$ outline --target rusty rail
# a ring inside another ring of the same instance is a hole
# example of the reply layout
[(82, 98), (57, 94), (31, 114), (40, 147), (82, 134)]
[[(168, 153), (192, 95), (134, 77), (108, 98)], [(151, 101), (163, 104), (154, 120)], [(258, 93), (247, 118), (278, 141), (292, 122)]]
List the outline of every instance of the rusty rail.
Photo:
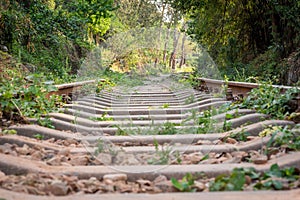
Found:
[[(199, 89), (200, 91), (213, 92), (220, 92), (226, 85), (227, 87), (227, 92), (226, 96), (228, 100), (233, 100), (234, 97), (242, 98), (247, 97), (249, 92), (253, 89), (259, 87), (260, 84), (254, 83), (239, 82), (233, 81), (229, 81), (219, 80), (204, 78), (198, 78), (199, 83), (200, 81)], [(274, 85), (273, 86), (281, 89), (281, 92), (284, 92), (289, 89), (293, 88), (292, 86)], [(300, 110), (300, 93), (298, 93), (294, 100), (298, 107), (297, 111), (299, 112)]]
[[(54, 86), (57, 88), (57, 91), (53, 91), (48, 93), (47, 96), (48, 97), (55, 94), (56, 95), (64, 96), (62, 97), (65, 98), (69, 97), (71, 98), (73, 93), (81, 88), (83, 88), (81, 87), (88, 84), (92, 84), (96, 82), (97, 80), (87, 80), (89, 81), (84, 81), (68, 83), (57, 85)], [(103, 82), (106, 79), (100, 79), (99, 81)]]
[[(253, 89), (258, 87), (261, 84), (253, 83), (239, 82), (233, 81), (229, 81), (227, 82), (222, 80), (218, 80), (205, 78), (198, 78), (198, 79), (200, 82), (200, 87), (205, 90), (205, 89), (211, 91), (219, 91), (222, 86), (225, 86), (227, 83), (228, 89), (229, 87), (232, 91), (232, 94), (236, 96), (240, 94), (243, 94), (243, 96), (247, 96), (249, 92)], [(294, 87), (289, 86), (277, 85), (273, 85), (273, 87), (277, 87), (281, 89), (282, 91), (283, 92)]]

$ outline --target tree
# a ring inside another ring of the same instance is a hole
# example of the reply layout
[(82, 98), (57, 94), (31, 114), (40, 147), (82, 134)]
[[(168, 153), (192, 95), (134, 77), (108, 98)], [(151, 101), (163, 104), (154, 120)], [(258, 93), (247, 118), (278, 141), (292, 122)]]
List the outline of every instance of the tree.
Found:
[(148, 0), (115, 0), (115, 5), (119, 7), (118, 8), (115, 12), (115, 14), (119, 21), (123, 24), (124, 24), (127, 29), (127, 30), (135, 28), (150, 27), (157, 25), (160, 20), (160, 14), (155, 5), (152, 1)]
[(197, 0), (192, 0), (188, 1), (182, 0), (169, 0), (172, 7), (184, 13), (188, 19), (188, 33), (199, 43), (205, 46), (220, 66), (226, 67), (227, 72), (232, 72), (232, 67), (238, 63), (248, 63), (260, 55), (271, 49), (279, 55), (273, 57), (284, 58), (299, 47), (300, 43), (300, 5), (298, 0), (271, 0), (267, 1), (263, 0), (215, 0), (211, 1)]

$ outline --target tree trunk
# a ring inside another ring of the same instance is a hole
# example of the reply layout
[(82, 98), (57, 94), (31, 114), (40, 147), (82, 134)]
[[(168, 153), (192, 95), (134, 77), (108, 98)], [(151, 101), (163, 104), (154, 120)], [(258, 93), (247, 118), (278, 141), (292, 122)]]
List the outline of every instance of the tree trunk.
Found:
[(165, 40), (163, 55), (163, 63), (166, 63), (167, 54), (167, 50), (168, 42), (170, 35), (170, 30), (168, 27), (167, 31), (166, 42)]
[(161, 36), (162, 27), (164, 15), (166, 5), (163, 1), (162, 3), (162, 12), (160, 22), (158, 36), (158, 44), (159, 46), (157, 50), (157, 54), (155, 59), (154, 68), (157, 68), (157, 65), (159, 61), (158, 55), (159, 57), (160, 52)]
[(174, 36), (173, 47), (173, 52), (171, 54), (169, 62), (169, 67), (174, 70), (176, 67), (176, 56), (178, 43), (180, 34), (180, 31), (177, 36), (177, 31), (178, 30), (174, 29), (174, 33), (173, 38)]
[[(185, 32), (182, 38), (181, 54), (181, 58), (179, 68), (181, 68), (185, 63), (185, 56), (186, 58), (185, 51), (185, 47), (186, 35)], [(183, 26), (185, 31), (186, 27), (185, 29), (185, 23)]]

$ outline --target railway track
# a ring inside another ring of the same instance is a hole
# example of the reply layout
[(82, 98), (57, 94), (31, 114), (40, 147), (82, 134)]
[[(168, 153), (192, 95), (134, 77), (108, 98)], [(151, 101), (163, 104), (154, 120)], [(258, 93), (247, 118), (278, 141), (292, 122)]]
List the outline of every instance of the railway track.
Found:
[[(65, 106), (59, 113), (50, 113), (50, 120), (55, 130), (37, 125), (21, 125), (9, 127), (17, 131), (17, 135), (2, 135), (0, 141), (0, 199), (93, 199), (106, 198), (122, 199), (126, 198), (157, 199), (193, 199), (197, 198), (208, 199), (240, 199), (244, 198), (251, 199), (264, 198), (269, 199), (300, 198), (299, 181), (287, 182), (281, 178), (270, 177), (266, 180), (257, 177), (252, 180), (244, 171), (241, 177), (234, 179), (237, 181), (246, 180), (241, 182), (248, 191), (236, 192), (208, 192), (215, 187), (212, 186), (221, 175), (230, 176), (236, 168), (253, 169), (252, 173), (262, 175), (277, 166), (281, 169), (292, 167), (300, 169), (300, 153), (282, 148), (270, 148), (276, 136), (280, 137), (286, 129), (281, 127), (289, 127), (289, 133), (299, 134), (299, 126), (292, 121), (271, 119), (270, 116), (247, 109), (230, 109), (228, 98), (207, 92), (207, 89), (217, 92), (220, 82), (206, 80), (205, 91), (198, 91), (182, 86), (170, 77), (164, 76), (146, 80), (144, 84), (128, 90), (118, 87), (95, 94), (73, 97), (73, 101)], [(273, 183), (280, 180), (281, 191), (249, 191), (269, 181), (271, 184), (269, 188), (274, 188)], [(260, 137), (264, 130), (272, 130), (271, 126), (278, 130), (276, 134)], [(233, 95), (247, 94), (246, 90), (233, 89)], [(69, 89), (59, 94), (69, 94), (73, 84), (60, 87)], [(93, 81), (73, 85), (77, 87)], [(288, 184), (295, 184), (286, 191)], [(185, 191), (194, 191), (194, 193), (182, 193)], [(245, 88), (253, 88), (245, 84)]]
[[(260, 84), (254, 83), (250, 83), (231, 81), (225, 81), (212, 79), (204, 78), (198, 78), (199, 85), (198, 89), (201, 91), (219, 91), (221, 87), (226, 85), (229, 89), (230, 87), (230, 93), (234, 96), (246, 97), (251, 90), (255, 88), (258, 88)], [(280, 89), (283, 93), (287, 90), (292, 88), (291, 86), (275, 85), (272, 86)], [(294, 99), (297, 100), (297, 104), (300, 105), (300, 96), (298, 96)]]

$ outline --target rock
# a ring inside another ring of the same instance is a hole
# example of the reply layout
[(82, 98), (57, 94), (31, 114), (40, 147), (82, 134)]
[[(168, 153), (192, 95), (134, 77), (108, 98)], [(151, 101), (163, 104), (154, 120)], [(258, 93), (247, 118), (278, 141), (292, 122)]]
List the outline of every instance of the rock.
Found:
[(112, 162), (112, 156), (110, 154), (104, 153), (99, 153), (95, 159), (94, 163), (97, 165), (102, 165), (102, 164), (106, 165), (110, 165)]
[(78, 165), (82, 166), (86, 166), (88, 164), (89, 160), (87, 156), (85, 155), (81, 156), (72, 157), (69, 163), (75, 166), (79, 166)]
[(227, 164), (236, 163), (240, 163), (241, 162), (241, 158), (237, 157), (233, 157), (231, 158), (226, 158), (228, 159), (222, 162), (222, 163), (226, 164), (227, 162)]
[(54, 195), (58, 196), (62, 196), (67, 195), (69, 189), (66, 183), (56, 180), (57, 181), (53, 181), (46, 189), (46, 192), (49, 192)]
[(118, 182), (116, 185), (117, 192), (118, 191), (122, 193), (131, 192), (132, 190), (132, 185), (127, 184), (123, 182)]
[(261, 154), (256, 150), (252, 150), (248, 151), (248, 154), (252, 156), (250, 157), (259, 157)]
[[(55, 142), (55, 138), (51, 138), (47, 140), (46, 141), (50, 143), (54, 143)], [(57, 141), (59, 141), (58, 139)]]
[(118, 164), (122, 163), (127, 157), (128, 155), (124, 152), (118, 152), (115, 158), (115, 163)]
[[(231, 152), (231, 156), (233, 157), (237, 157), (242, 158), (248, 156), (248, 153), (244, 151), (233, 151), (235, 152)], [(227, 157), (227, 154), (226, 155)]]
[(222, 140), (218, 139), (216, 141), (215, 139), (212, 143), (216, 145), (218, 144), (222, 144), (223, 143)]
[(5, 175), (6, 177), (5, 172), (4, 174), (1, 170), (0, 172), (0, 178), (4, 177)]
[(255, 136), (247, 136), (247, 141), (249, 141), (260, 138), (261, 137)]
[(198, 140), (196, 143), (196, 145), (211, 145), (212, 143), (212, 141), (208, 140)]
[(90, 177), (88, 181), (90, 182), (94, 182), (99, 180), (95, 177)]
[(5, 172), (4, 174), (1, 170), (0, 173), (0, 183), (3, 182), (9, 178), (5, 175)]
[(252, 183), (252, 180), (250, 176), (248, 175), (245, 176), (246, 182), (246, 184), (249, 185)]
[(114, 185), (114, 181), (113, 181), (110, 179), (105, 179), (103, 182), (107, 185)]
[[(173, 146), (182, 146), (182, 143), (177, 143), (179, 142), (175, 143), (174, 142)], [(167, 143), (166, 145), (168, 145)]]
[(68, 156), (70, 153), (70, 149), (69, 148), (65, 148), (65, 149), (60, 150), (57, 155)]
[(135, 155), (132, 155), (130, 156), (125, 160), (120, 164), (122, 165), (138, 165), (141, 163), (133, 156)]
[(140, 180), (135, 181), (138, 183), (142, 186), (151, 186), (152, 184), (152, 182), (148, 180), (138, 179)]
[(8, 52), (8, 50), (7, 46), (3, 45), (0, 45), (0, 51), (7, 52)]
[(50, 159), (46, 162), (48, 165), (57, 166), (61, 165), (61, 157), (60, 156), (56, 156)]
[(54, 153), (54, 150), (47, 150), (45, 149), (41, 146), (35, 144), (32, 148), (32, 149), (45, 152), (49, 152), (49, 151)]
[(201, 160), (203, 157), (203, 155), (199, 153), (193, 153), (188, 156), (190, 156), (190, 160), (192, 164), (198, 164)]
[(229, 159), (228, 158), (223, 156), (219, 158), (218, 157), (218, 162), (221, 163), (225, 162)]
[(194, 181), (194, 185), (198, 192), (199, 191), (203, 191), (206, 187), (204, 183), (198, 181)]
[(107, 180), (116, 181), (127, 181), (127, 175), (125, 174), (108, 174), (103, 176), (103, 181), (106, 182)]
[(231, 144), (236, 144), (237, 142), (238, 141), (234, 139), (229, 137), (230, 138), (227, 138), (225, 142)]
[(211, 158), (211, 159), (204, 160), (199, 163), (201, 164), (219, 164), (219, 160), (215, 158)]
[(10, 189), (14, 192), (23, 193), (27, 193), (28, 194), (27, 188), (23, 185), (15, 185)]
[(78, 143), (77, 140), (72, 138), (67, 138), (69, 139), (64, 140), (64, 142), (63, 142), (65, 146), (75, 145), (75, 147)]
[(157, 183), (154, 185), (154, 186), (160, 189), (161, 191), (166, 192), (175, 192), (177, 191), (175, 187), (174, 189), (172, 182), (170, 181), (165, 181)]
[(61, 162), (61, 166), (64, 166), (69, 167), (74, 166), (72, 164), (65, 162)]
[(268, 162), (268, 157), (265, 155), (261, 155), (261, 156), (253, 158), (252, 160), (254, 164), (264, 164)]
[(153, 183), (156, 184), (162, 182), (164, 182), (168, 180), (166, 176), (160, 175), (158, 177), (154, 179)]
[(34, 195), (45, 195), (45, 192), (40, 191), (38, 188), (31, 186), (25, 186), (28, 193)]
[(137, 165), (141, 163), (135, 158), (136, 157), (132, 154), (127, 154), (124, 152), (119, 152), (116, 157), (116, 164), (123, 165)]
[(74, 176), (70, 176), (62, 175), (62, 179), (63, 177), (62, 181), (66, 183), (69, 187), (71, 191), (81, 191), (80, 188), (80, 184), (78, 184), (79, 182), (78, 177)]
[(159, 191), (168, 192), (175, 192), (176, 190), (173, 186), (173, 184), (168, 180), (166, 176), (160, 175), (156, 178), (155, 178), (153, 182), (155, 188), (156, 187)]
[(100, 181), (95, 177), (90, 177), (90, 179), (85, 182), (85, 186), (87, 190), (91, 193), (93, 193), (97, 191), (101, 185)]
[(230, 153), (226, 153), (225, 157), (226, 155), (226, 158), (231, 159), (232, 157), (232, 155)]
[(43, 156), (42, 152), (38, 151), (34, 151), (31, 156), (31, 159), (36, 160), (40, 160), (44, 157)]
[(122, 146), (134, 146), (134, 144), (130, 142), (124, 142), (123, 141)]
[(5, 143), (4, 145), (0, 145), (0, 153), (9, 154), (13, 153), (12, 152), (12, 148), (13, 148), (11, 144)]
[(29, 155), (31, 151), (29, 147), (27, 147), (29, 146), (25, 144), (23, 147), (16, 147), (16, 150), (19, 154), (24, 155)]

